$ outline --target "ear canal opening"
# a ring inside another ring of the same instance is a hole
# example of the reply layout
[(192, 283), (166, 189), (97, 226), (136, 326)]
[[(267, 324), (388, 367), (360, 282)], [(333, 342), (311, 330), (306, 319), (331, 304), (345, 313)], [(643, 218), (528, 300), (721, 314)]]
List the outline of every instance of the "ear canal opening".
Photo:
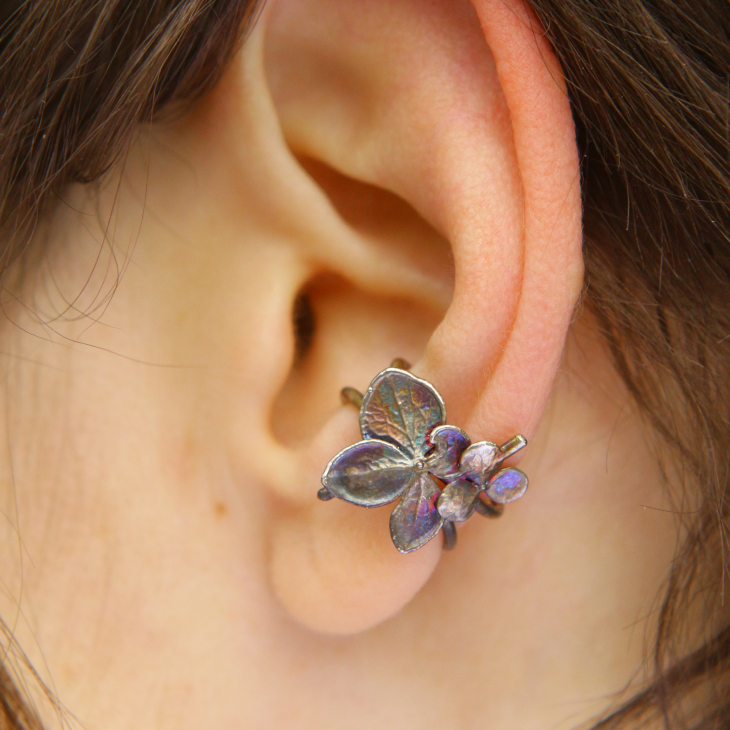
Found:
[(301, 291), (295, 299), (292, 312), (292, 321), (294, 333), (294, 354), (293, 365), (296, 366), (305, 358), (313, 343), (316, 329), (316, 319), (309, 295), (306, 291)]
[(419, 359), (431, 334), (441, 319), (441, 314), (407, 298), (367, 292), (343, 276), (330, 272), (321, 272), (308, 281), (295, 298), (292, 313), (292, 325), (295, 344), (290, 371), (272, 407), (272, 431), (279, 442), (290, 447), (298, 446), (310, 439), (341, 405), (341, 389), (349, 385), (362, 392), (377, 373), (390, 365), (395, 356), (403, 356), (412, 363)]

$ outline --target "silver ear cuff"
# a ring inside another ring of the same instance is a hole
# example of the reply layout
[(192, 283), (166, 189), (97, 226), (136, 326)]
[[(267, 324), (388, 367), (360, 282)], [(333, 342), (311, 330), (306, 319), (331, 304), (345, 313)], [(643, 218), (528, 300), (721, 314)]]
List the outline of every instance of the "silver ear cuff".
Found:
[(523, 496), (528, 486), (527, 476), (515, 467), (502, 468), (502, 462), (528, 444), (523, 436), (517, 435), (501, 446), (486, 440), (473, 444), (465, 432), (446, 423), (446, 409), (442, 398), (432, 385), (408, 372), (409, 364), (399, 358), (373, 379), (364, 396), (353, 388), (347, 387), (341, 391), (343, 402), (359, 407), (359, 423), (363, 440), (342, 450), (327, 465), (322, 476), (322, 486), (317, 495), (323, 502), (336, 497), (353, 504), (369, 508), (381, 506), (401, 498), (390, 517), (390, 533), (396, 548), (402, 553), (409, 553), (421, 547), (442, 531), (444, 549), (454, 548), (457, 539), (455, 523), (466, 521), (476, 512), (489, 517), (500, 517), (506, 504)]

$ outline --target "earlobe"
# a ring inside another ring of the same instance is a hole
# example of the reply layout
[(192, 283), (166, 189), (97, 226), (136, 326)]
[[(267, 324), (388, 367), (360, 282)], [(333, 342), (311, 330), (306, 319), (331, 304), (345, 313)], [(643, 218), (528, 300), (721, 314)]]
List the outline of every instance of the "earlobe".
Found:
[[(269, 8), (264, 43), (268, 79), (284, 137), (295, 155), (306, 159), (337, 210), (359, 207), (358, 185), (386, 191), (407, 202), (450, 245), (453, 258), (453, 296), (441, 322), (429, 334), (415, 372), (435, 384), (447, 402), (450, 422), (465, 428), (473, 439), (502, 442), (519, 432), (531, 438), (548, 398), (582, 280), (579, 172), (570, 108), (553, 55), (522, 5), (501, 0), (424, 4), (407, 0), (367, 3), (327, 0), (293, 3), (282, 0)], [(387, 526), (391, 509), (357, 510), (342, 502), (317, 503), (320, 473), (335, 453), (359, 439), (355, 414), (343, 408), (296, 446), (276, 446), (289, 463), (288, 478), (269, 481), (276, 505), (272, 515), (270, 568), (273, 586), (283, 605), (296, 620), (317, 631), (348, 634), (366, 629), (398, 612), (423, 586), (439, 561), (440, 547), (437, 540), (404, 557), (392, 547)], [(323, 271), (375, 300), (434, 301), (406, 289), (415, 279), (405, 275), (401, 292), (383, 263), (400, 246), (396, 234), (382, 253), (382, 234), (396, 219), (383, 214), (377, 236), (358, 239), (370, 253), (363, 268), (327, 249), (314, 256), (319, 277)], [(360, 358), (373, 368), (357, 382), (332, 383), (333, 392), (347, 384), (361, 388), (396, 355), (414, 355), (394, 347), (375, 364), (380, 323), (398, 317), (392, 306), (366, 310), (373, 351)], [(335, 328), (322, 327), (313, 340), (314, 377), (327, 372), (327, 353), (337, 353)], [(320, 323), (337, 322), (337, 304), (327, 310), (321, 298), (315, 310)], [(327, 189), (328, 170), (357, 184)], [(416, 248), (400, 259), (406, 271), (418, 269)], [(425, 248), (421, 257), (433, 262), (433, 249)], [(312, 251), (301, 252), (311, 265)]]

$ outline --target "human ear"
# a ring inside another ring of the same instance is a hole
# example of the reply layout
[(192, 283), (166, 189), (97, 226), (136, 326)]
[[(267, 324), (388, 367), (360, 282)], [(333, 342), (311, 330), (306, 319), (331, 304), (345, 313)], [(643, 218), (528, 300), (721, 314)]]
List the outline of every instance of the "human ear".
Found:
[[(440, 559), (439, 539), (404, 557), (390, 543), (387, 523), (391, 507), (365, 511), (339, 502), (319, 503), (315, 498), (324, 464), (340, 449), (359, 439), (355, 412), (335, 402), (341, 385), (363, 387), (396, 356), (417, 357), (414, 372), (436, 385), (447, 405), (450, 421), (478, 440), (504, 441), (518, 432), (531, 439), (548, 399), (582, 281), (579, 165), (571, 113), (560, 69), (534, 18), (518, 0), (424, 3), (413, 0), (278, 0), (270, 4), (262, 20), (260, 44), (272, 105), (301, 195), (288, 193), (286, 220), (298, 267), (279, 294), (271, 332), (282, 333), (281, 314), (299, 301), (306, 341), (298, 353), (291, 337), (284, 353), (272, 347), (262, 353), (262, 407), (272, 428), (241, 446), (241, 458), (277, 467), (256, 473), (272, 506), (268, 522), (269, 567), (273, 588), (290, 616), (314, 630), (346, 634), (366, 629), (398, 612), (426, 582)], [(224, 106), (217, 95), (229, 129), (235, 129), (235, 105)], [(235, 72), (222, 86), (226, 94), (235, 93)]]

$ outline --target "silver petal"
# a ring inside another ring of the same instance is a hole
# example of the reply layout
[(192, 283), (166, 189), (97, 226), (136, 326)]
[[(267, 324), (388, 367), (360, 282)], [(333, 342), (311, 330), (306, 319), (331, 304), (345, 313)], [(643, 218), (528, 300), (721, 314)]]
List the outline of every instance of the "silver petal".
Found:
[(436, 427), (431, 433), (429, 439), (435, 449), (428, 457), (426, 462), (428, 471), (440, 478), (447, 478), (455, 476), (459, 471), (459, 464), (461, 456), (470, 444), (470, 439), (461, 429), (448, 425)]
[(498, 445), (488, 441), (484, 441), (473, 444), (462, 453), (461, 464), (461, 476), (481, 486), (486, 484), (490, 476), (490, 472), (498, 463), (502, 457), (501, 449)]
[(390, 521), (391, 536), (396, 547), (401, 553), (409, 553), (423, 546), (439, 532), (443, 524), (443, 520), (439, 514), (436, 504), (441, 493), (434, 479), (426, 472), (414, 472), (412, 481), (391, 516)]
[(471, 517), (476, 507), (477, 496), (480, 490), (474, 484), (464, 479), (459, 479), (445, 486), (438, 500), (437, 507), (442, 519), (453, 521), (466, 521)]
[(528, 486), (528, 479), (526, 475), (516, 468), (508, 467), (500, 471), (489, 480), (486, 491), (487, 495), (495, 502), (499, 504), (505, 504), (513, 501), (523, 496)]
[(394, 446), (382, 441), (372, 439), (359, 442), (341, 451), (329, 462), (322, 476), (322, 483), (333, 495), (353, 504), (366, 507), (377, 507), (393, 501), (404, 491), (413, 472), (413, 461)]
[(444, 403), (440, 396), (430, 384), (403, 370), (392, 368), (388, 368), (375, 377), (371, 383), (365, 396), (360, 413), (360, 422), (361, 432), (364, 439), (376, 438), (398, 445), (408, 454), (415, 457), (423, 455), (428, 447), (427, 438), (429, 431), (435, 426), (445, 422), (446, 416)]

